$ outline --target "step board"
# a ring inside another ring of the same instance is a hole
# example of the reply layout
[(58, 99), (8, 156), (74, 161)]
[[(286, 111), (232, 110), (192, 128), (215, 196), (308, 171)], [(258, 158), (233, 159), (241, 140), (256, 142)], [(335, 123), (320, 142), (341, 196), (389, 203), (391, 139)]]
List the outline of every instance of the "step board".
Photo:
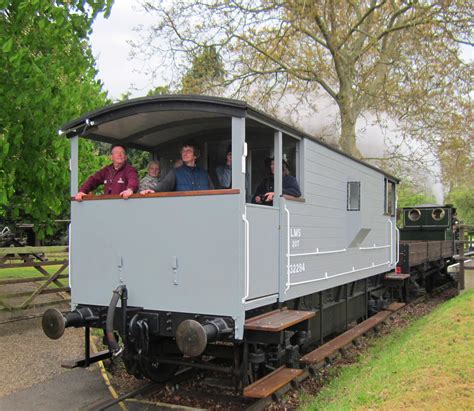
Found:
[(344, 347), (355, 339), (361, 336), (369, 330), (386, 319), (393, 311), (381, 311), (373, 316), (347, 331), (323, 345), (312, 351), (300, 359), (300, 362), (304, 364), (316, 364), (325, 360), (329, 356), (340, 349)]
[(304, 370), (288, 368), (282, 366), (271, 373), (258, 380), (244, 388), (243, 396), (249, 398), (265, 398), (277, 391), (295, 378), (303, 373)]
[(402, 308), (406, 305), (406, 303), (396, 302), (392, 303), (387, 307), (388, 312), (389, 311), (391, 311), (393, 312), (397, 311)]
[(315, 316), (315, 312), (310, 311), (288, 310), (287, 308), (283, 308), (260, 315), (246, 320), (245, 323), (245, 330), (260, 331), (277, 332), (283, 330), (303, 321), (307, 320)]
[(398, 274), (394, 273), (390, 273), (390, 274), (385, 275), (384, 279), (387, 280), (394, 280), (403, 281), (410, 278), (412, 276), (409, 274), (401, 274), (403, 273)]

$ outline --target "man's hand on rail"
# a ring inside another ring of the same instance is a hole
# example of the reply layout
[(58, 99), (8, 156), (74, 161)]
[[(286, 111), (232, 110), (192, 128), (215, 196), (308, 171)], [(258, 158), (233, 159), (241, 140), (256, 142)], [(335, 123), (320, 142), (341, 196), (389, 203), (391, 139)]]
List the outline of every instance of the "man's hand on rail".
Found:
[(127, 199), (133, 194), (133, 190), (129, 188), (130, 189), (127, 189), (121, 192), (120, 195), (121, 196), (125, 199)]
[(83, 198), (87, 196), (87, 194), (82, 192), (78, 192), (75, 196), (75, 200), (80, 202), (84, 199)]

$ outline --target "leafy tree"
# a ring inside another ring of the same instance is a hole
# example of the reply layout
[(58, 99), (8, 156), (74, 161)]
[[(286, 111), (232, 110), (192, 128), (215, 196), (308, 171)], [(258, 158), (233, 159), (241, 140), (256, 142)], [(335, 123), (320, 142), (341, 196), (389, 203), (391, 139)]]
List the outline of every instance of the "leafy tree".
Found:
[(407, 182), (402, 182), (398, 187), (397, 192), (397, 196), (398, 200), (397, 202), (398, 208), (402, 208), (424, 204), (435, 204), (436, 202), (435, 198), (422, 190)]
[[(270, 100), (289, 92), (304, 103), (323, 92), (330, 96), (340, 109), (340, 147), (348, 153), (360, 157), (356, 141), (356, 121), (366, 112), (388, 114), (398, 121), (408, 135), (430, 142), (441, 142), (462, 104), (468, 110), (470, 106), (469, 94), (472, 66), (464, 64), (460, 57), (460, 44), (471, 44), (472, 30), (472, 3), (464, 0), (405, 1), (371, 0), (356, 1), (346, 0), (301, 1), (297, 0), (203, 0), (192, 2), (181, 0), (170, 2), (149, 0), (143, 3), (145, 10), (156, 15), (157, 21), (144, 41), (150, 54), (156, 54), (157, 49), (178, 68), (186, 65), (189, 58), (211, 46), (224, 58), (226, 75), (223, 84), (230, 85), (233, 95), (256, 99), (263, 105)], [(170, 47), (163, 51), (163, 42), (156, 46), (157, 37), (164, 38)]]
[(452, 203), (457, 209), (457, 213), (459, 220), (466, 224), (470, 225), (474, 225), (474, 190), (471, 184), (471, 188), (465, 187), (460, 187), (454, 190), (448, 195), (447, 200), (448, 203)]
[(157, 87), (148, 91), (147, 96), (160, 95), (172, 94), (171, 87), (169, 86), (157, 86)]
[(184, 75), (181, 80), (182, 87), (181, 92), (188, 94), (204, 94), (212, 92), (213, 87), (214, 88), (224, 80), (224, 66), (221, 57), (214, 46), (205, 46), (193, 57), (191, 67)]
[[(87, 41), (94, 18), (101, 12), (109, 13), (113, 0), (0, 0), (0, 93), (2, 97), (0, 112), (0, 214), (13, 219), (35, 223), (40, 235), (51, 232), (51, 223), (53, 219), (67, 214), (69, 199), (69, 177), (68, 173), (69, 143), (64, 137), (58, 136), (58, 127), (67, 121), (106, 103), (106, 98), (100, 82), (95, 79), (96, 73), (92, 53)], [(80, 150), (82, 162), (81, 173), (88, 174), (103, 161), (96, 157), (97, 152), (92, 144), (81, 141)]]
[[(454, 135), (439, 144), (438, 149), (439, 157), (442, 169), (442, 180), (447, 192), (449, 193), (463, 187), (468, 187), (474, 180), (474, 151), (474, 134), (470, 134), (469, 138), (463, 139), (461, 132), (457, 135)], [(471, 122), (474, 119), (470, 118)]]

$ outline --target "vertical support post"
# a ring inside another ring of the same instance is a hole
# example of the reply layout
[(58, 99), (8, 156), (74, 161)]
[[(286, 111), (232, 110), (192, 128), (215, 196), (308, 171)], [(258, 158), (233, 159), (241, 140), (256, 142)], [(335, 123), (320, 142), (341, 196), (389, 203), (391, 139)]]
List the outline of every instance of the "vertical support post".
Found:
[(88, 367), (90, 364), (90, 328), (87, 324), (85, 327), (85, 367)]
[(282, 194), (282, 162), (283, 158), (282, 141), (282, 131), (275, 131), (274, 136), (274, 195), (273, 204), (275, 207), (279, 207), (281, 202), (280, 197)]
[(323, 343), (323, 329), (324, 331), (323, 324), (324, 318), (323, 311), (324, 313), (323, 295), (323, 291), (321, 291), (319, 292), (320, 300), (319, 304), (320, 314), (320, 345), (324, 344)]
[(125, 347), (127, 347), (128, 341), (128, 335), (127, 318), (128, 296), (128, 292), (126, 286), (124, 286), (122, 290), (121, 297), (122, 320), (122, 334), (123, 332), (122, 338), (124, 346)]
[(464, 290), (465, 288), (465, 277), (464, 256), (464, 248), (465, 232), (465, 228), (461, 221), (460, 223), (459, 230), (460, 245), (459, 256), (460, 258), (459, 263), (459, 267), (460, 279), (459, 286), (460, 290)]
[(300, 187), (303, 197), (305, 193), (305, 174), (304, 176), (305, 168), (305, 159), (307, 148), (307, 143), (308, 139), (304, 138), (297, 144), (297, 174), (296, 176), (299, 182)]
[(409, 279), (405, 279), (404, 281), (403, 279), (403, 293), (402, 302), (407, 303), (408, 303), (408, 293)]
[(348, 328), (348, 316), (349, 306), (348, 308), (349, 297), (348, 288), (349, 284), (345, 284), (345, 322), (345, 330), (349, 329)]
[[(245, 139), (246, 137), (245, 131), (246, 123), (244, 117), (232, 117), (232, 179), (232, 189), (240, 189), (239, 202), (239, 214), (243, 217), (239, 226), (238, 233), (238, 238), (239, 244), (245, 244), (245, 222), (244, 217), (246, 214), (246, 188), (245, 184), (246, 176), (246, 162), (247, 148)], [(235, 320), (235, 339), (243, 339), (245, 314), (245, 308), (242, 302), (242, 298), (246, 296), (246, 277), (240, 275), (233, 279), (229, 286), (236, 290), (240, 290), (235, 293), (235, 299), (231, 302), (235, 309), (234, 311), (240, 313)], [(240, 247), (237, 263), (237, 272), (241, 273), (245, 272), (248, 256), (245, 247)]]
[(71, 196), (75, 196), (78, 191), (78, 170), (79, 148), (79, 137), (75, 136), (70, 139), (71, 148), (70, 167), (70, 192)]
[(239, 189), (245, 194), (245, 185), (246, 163), (246, 158), (247, 154), (245, 138), (245, 118), (232, 117), (232, 158), (233, 156), (232, 165), (232, 189)]
[(241, 371), (240, 376), (241, 380), (239, 386), (241, 395), (242, 393), (243, 395), (243, 390), (246, 384), (248, 383), (249, 379), (249, 360), (248, 362), (249, 350), (248, 343), (247, 341), (243, 343), (243, 349), (241, 361)]
[(364, 283), (365, 295), (366, 302), (365, 307), (366, 305), (365, 319), (368, 319), (368, 307), (369, 299), (368, 282), (368, 278), (365, 278), (365, 285)]

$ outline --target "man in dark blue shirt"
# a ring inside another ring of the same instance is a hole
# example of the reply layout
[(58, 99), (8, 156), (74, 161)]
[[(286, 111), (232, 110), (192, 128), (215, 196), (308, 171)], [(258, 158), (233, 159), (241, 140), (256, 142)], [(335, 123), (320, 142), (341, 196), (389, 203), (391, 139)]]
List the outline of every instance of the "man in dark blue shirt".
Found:
[[(196, 165), (196, 161), (199, 156), (199, 151), (193, 143), (183, 143), (181, 150), (181, 157), (183, 164), (180, 166), (169, 171), (167, 175), (158, 184), (156, 191), (157, 192), (182, 191), (190, 191), (214, 189), (213, 184), (207, 172), (207, 171)], [(145, 190), (140, 193), (145, 194), (156, 192), (151, 190)]]
[[(270, 166), (270, 174), (258, 186), (252, 199), (252, 203), (273, 206), (274, 188), (274, 159), (267, 159), (271, 161)], [(301, 191), (298, 182), (295, 177), (290, 175), (288, 163), (283, 159), (282, 166), (282, 194), (294, 197), (296, 198), (301, 197)]]

